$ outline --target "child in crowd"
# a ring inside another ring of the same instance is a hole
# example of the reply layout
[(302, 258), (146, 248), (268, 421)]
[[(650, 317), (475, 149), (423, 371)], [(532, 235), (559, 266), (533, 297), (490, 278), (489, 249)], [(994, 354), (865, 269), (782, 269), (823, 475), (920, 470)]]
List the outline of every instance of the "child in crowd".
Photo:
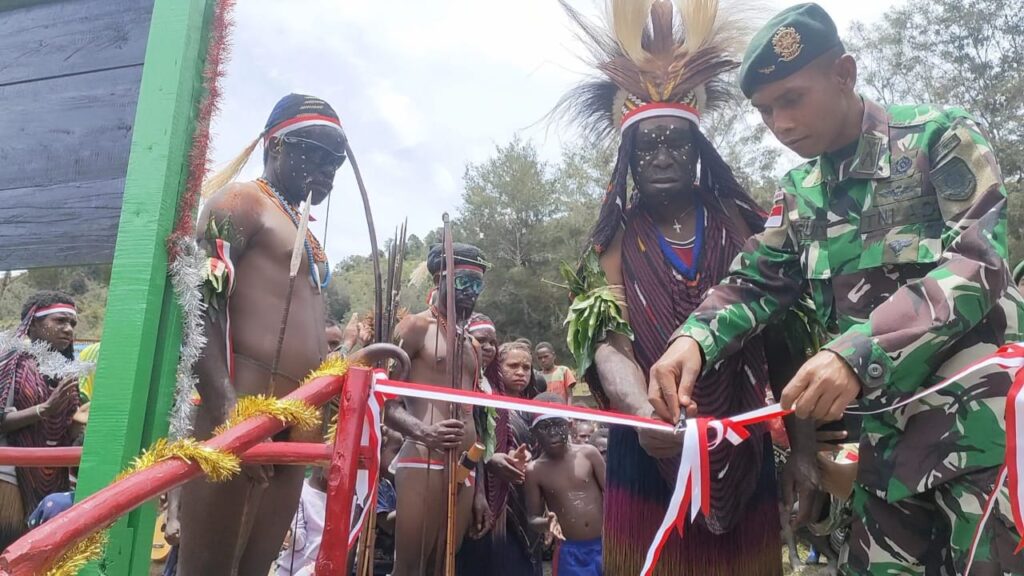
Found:
[[(602, 550), (603, 496), (605, 485), (605, 463), (597, 449), (589, 444), (573, 444), (569, 442), (570, 423), (566, 418), (542, 415), (535, 418), (531, 427), (534, 438), (540, 448), (540, 456), (527, 466), (526, 485), (527, 508), (531, 527), (539, 531), (549, 531), (561, 540), (553, 563), (553, 574), (560, 576), (602, 576)], [(538, 401), (564, 403), (559, 394), (545, 393), (536, 397)]]

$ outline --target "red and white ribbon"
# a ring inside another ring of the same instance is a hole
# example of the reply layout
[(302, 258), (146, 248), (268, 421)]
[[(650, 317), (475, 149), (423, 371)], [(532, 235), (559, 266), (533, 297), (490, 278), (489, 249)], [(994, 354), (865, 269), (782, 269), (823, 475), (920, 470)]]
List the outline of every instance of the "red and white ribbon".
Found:
[[(785, 416), (789, 414), (778, 403), (746, 413), (722, 419), (700, 418), (687, 420), (683, 438), (681, 460), (674, 489), (666, 514), (646, 555), (642, 576), (651, 574), (674, 527), (681, 537), (688, 516), (691, 523), (699, 513), (708, 514), (710, 507), (710, 476), (709, 453), (724, 441), (736, 446), (749, 437), (748, 426)], [(1001, 471), (993, 492), (986, 504), (982, 525), (994, 507), (996, 497), (1005, 477), (1009, 485), (1011, 507), (1018, 534), (1024, 534), (1024, 486), (1020, 483), (1024, 474), (1024, 425), (1021, 421), (1024, 403), (1024, 344), (1013, 343), (1003, 346), (995, 353), (971, 364), (950, 377), (890, 406), (868, 411), (848, 409), (849, 414), (877, 414), (902, 407), (959, 381), (986, 367), (995, 366), (1008, 370), (1015, 369), (1015, 381), (1006, 402), (1007, 449), (1005, 470)], [(374, 402), (382, 402), (382, 398), (402, 396), (519, 411), (542, 415), (579, 419), (651, 430), (674, 431), (673, 425), (660, 420), (563, 405), (390, 380), (379, 371), (374, 380)], [(980, 525), (970, 552), (972, 560), (982, 531)], [(709, 430), (715, 431), (714, 439), (709, 441)], [(1017, 551), (1024, 547), (1023, 540)]]
[[(1020, 483), (1024, 474), (1024, 423), (1020, 422), (1024, 411), (1024, 343), (1011, 343), (1000, 347), (996, 352), (973, 363), (944, 380), (926, 388), (890, 406), (869, 411), (846, 410), (851, 414), (869, 415), (893, 410), (909, 404), (971, 375), (981, 369), (992, 366), (1014, 371), (1014, 380), (1006, 399), (1004, 415), (1006, 430), (1005, 465), (1001, 470), (983, 509), (983, 515), (975, 531), (969, 551), (965, 574), (969, 573), (985, 526), (993, 510), (1004, 481), (1008, 483), (1009, 497), (1013, 519), (1018, 535), (1024, 535), (1024, 486)], [(1015, 549), (1015, 554), (1024, 549), (1024, 538)]]
[[(361, 507), (360, 515), (352, 527), (349, 537), (349, 548), (354, 547), (369, 514), (375, 513), (381, 448), (382, 444), (380, 434), (382, 419), (382, 407), (384, 403), (384, 398), (382, 394), (371, 390), (368, 400), (360, 442), (360, 452), (368, 455), (365, 469), (361, 468), (357, 471), (354, 497), (356, 504)], [(374, 382), (384, 378), (383, 372), (378, 371), (374, 372)]]
[(233, 383), (235, 376), (235, 365), (233, 351), (233, 346), (230, 315), (230, 296), (234, 289), (235, 271), (230, 253), (231, 243), (219, 238), (215, 241), (217, 256), (226, 268), (227, 276), (227, 285), (224, 292), (225, 336), (226, 346), (225, 351), (229, 376)]
[(40, 318), (55, 314), (66, 314), (77, 318), (77, 309), (72, 305), (64, 303), (58, 303), (53, 305), (45, 307), (35, 308), (33, 316), (35, 318)]
[[(789, 414), (778, 403), (769, 406), (729, 418), (721, 419), (702, 418), (688, 419), (684, 434), (681, 458), (677, 473), (675, 487), (664, 518), (646, 555), (641, 575), (646, 576), (652, 574), (665, 545), (674, 527), (681, 538), (688, 517), (691, 522), (697, 519), (699, 513), (709, 515), (711, 491), (709, 453), (725, 441), (737, 446), (751, 435), (745, 427)], [(716, 432), (714, 440), (708, 441), (708, 430)]]
[[(1018, 364), (1013, 384), (1007, 398), (1005, 408), (1005, 420), (1007, 439), (1005, 464), (1013, 521), (1019, 535), (1024, 535), (1024, 514), (1022, 514), (1022, 503), (1024, 503), (1024, 485), (1020, 482), (1024, 474), (1024, 424), (1020, 421), (1024, 413), (1024, 369), (1024, 364)], [(1015, 554), (1020, 552), (1024, 545), (1024, 538), (1015, 549)], [(993, 494), (997, 494), (1003, 482), (999, 481), (995, 486)], [(1021, 354), (1020, 346), (1016, 346), (1017, 352)]]
[(996, 352), (977, 361), (960, 370), (942, 381), (921, 390), (912, 395), (889, 406), (872, 410), (861, 410), (847, 409), (844, 413), (858, 415), (873, 415), (894, 410), (909, 404), (946, 387), (971, 375), (981, 369), (992, 366), (997, 366), (1007, 370), (1024, 368), (1024, 344), (1018, 343), (1011, 343), (1000, 347)]
[(467, 405), (481, 406), (577, 419), (655, 430), (670, 431), (676, 430), (673, 425), (660, 420), (623, 414), (611, 413), (598, 410), (503, 396), (490, 395), (485, 393), (391, 380), (383, 377), (375, 381), (375, 391), (389, 398), (401, 396), (457, 403)]

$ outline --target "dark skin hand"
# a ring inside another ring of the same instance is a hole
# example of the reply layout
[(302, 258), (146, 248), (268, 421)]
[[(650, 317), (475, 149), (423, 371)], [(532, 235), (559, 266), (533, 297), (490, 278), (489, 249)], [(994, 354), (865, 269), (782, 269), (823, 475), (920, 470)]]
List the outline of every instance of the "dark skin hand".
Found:
[(811, 418), (821, 421), (834, 421), (841, 418), (845, 410), (857, 397), (861, 391), (860, 380), (842, 357), (828, 350), (823, 350), (808, 360), (786, 386), (780, 399), (783, 409), (793, 409), (799, 418)]
[(495, 474), (501, 479), (512, 484), (521, 485), (525, 482), (526, 467), (531, 457), (526, 445), (522, 444), (517, 449), (506, 454), (500, 453), (494, 454), (487, 464), (490, 471)]
[[(474, 498), (472, 510), (473, 518), (468, 536), (473, 539), (479, 539), (486, 535), (492, 528), (494, 519), (486, 498), (486, 491), (483, 487), (483, 482), (476, 482), (475, 487)], [(477, 464), (477, 478), (483, 478), (483, 464)]]
[(2, 427), (3, 432), (11, 432), (38, 423), (44, 417), (48, 417), (61, 412), (78, 393), (77, 380), (73, 377), (69, 377), (60, 381), (57, 386), (53, 388), (47, 400), (35, 406), (9, 413), (3, 420)]

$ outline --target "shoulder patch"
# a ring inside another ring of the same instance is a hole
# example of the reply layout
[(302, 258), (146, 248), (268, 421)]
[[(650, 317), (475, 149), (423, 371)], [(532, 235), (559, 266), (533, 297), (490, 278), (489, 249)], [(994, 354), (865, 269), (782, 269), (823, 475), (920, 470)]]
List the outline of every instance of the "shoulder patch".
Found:
[(964, 159), (957, 156), (934, 169), (931, 174), (933, 186), (943, 199), (960, 202), (969, 199), (974, 193), (976, 186), (976, 177)]

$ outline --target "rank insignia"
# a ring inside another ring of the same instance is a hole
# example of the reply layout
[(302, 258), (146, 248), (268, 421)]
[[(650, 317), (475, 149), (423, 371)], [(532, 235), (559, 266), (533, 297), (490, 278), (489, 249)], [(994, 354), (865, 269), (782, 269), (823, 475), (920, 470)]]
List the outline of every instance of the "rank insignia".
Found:
[(913, 239), (899, 239), (888, 242), (888, 246), (897, 257), (899, 254), (913, 243)]
[(902, 156), (897, 162), (895, 166), (895, 175), (901, 175), (907, 172), (911, 168), (912, 164), (912, 160), (907, 156)]

